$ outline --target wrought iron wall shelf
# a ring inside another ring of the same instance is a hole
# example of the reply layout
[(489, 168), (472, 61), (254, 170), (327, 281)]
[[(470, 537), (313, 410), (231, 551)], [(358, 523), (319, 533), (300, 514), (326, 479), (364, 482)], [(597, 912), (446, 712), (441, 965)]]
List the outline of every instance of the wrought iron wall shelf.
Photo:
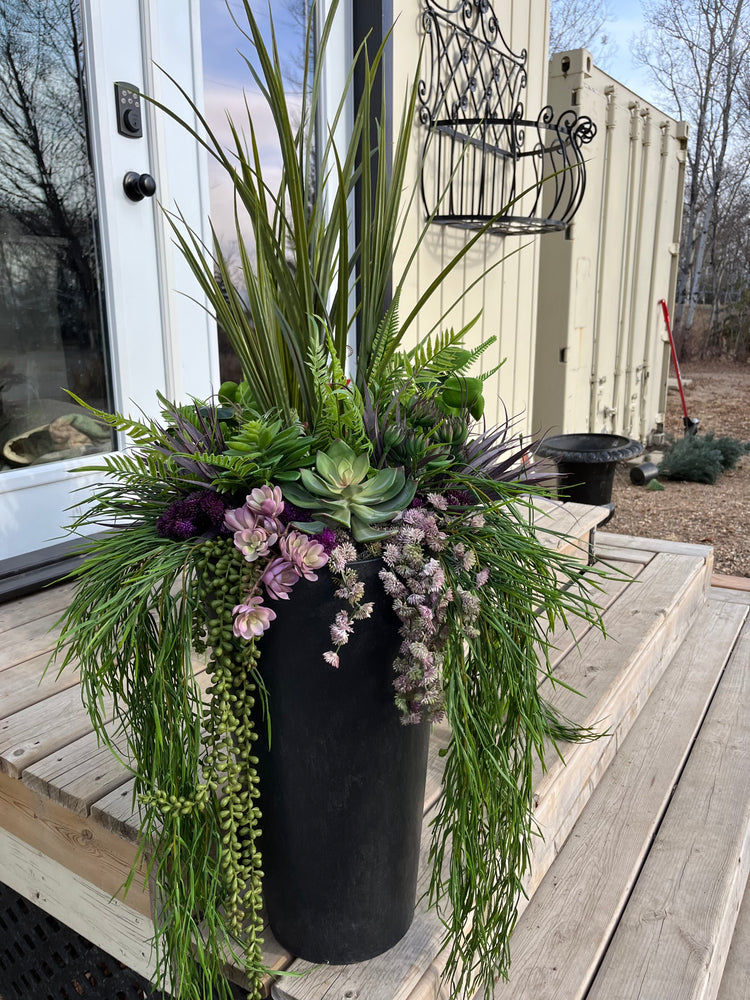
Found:
[(552, 107), (544, 107), (535, 119), (525, 118), (522, 94), (527, 82), (527, 50), (514, 54), (505, 41), (489, 0), (458, 0), (446, 5), (436, 0), (423, 0), (422, 24), (426, 41), (423, 62), (425, 77), (419, 81), (419, 119), (426, 128), (421, 185), (422, 199), (427, 215), (435, 222), (473, 229), (485, 228), (495, 234), (540, 233), (564, 229), (571, 221), (584, 195), (586, 174), (582, 148), (594, 138), (597, 129), (591, 119), (567, 109), (556, 117)]

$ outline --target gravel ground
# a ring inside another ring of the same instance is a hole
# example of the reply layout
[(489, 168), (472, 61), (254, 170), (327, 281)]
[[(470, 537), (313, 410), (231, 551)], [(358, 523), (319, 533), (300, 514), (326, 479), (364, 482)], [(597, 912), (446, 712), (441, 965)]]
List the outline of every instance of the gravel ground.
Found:
[[(666, 489), (652, 492), (630, 483), (628, 463), (622, 463), (616, 471), (613, 495), (616, 513), (604, 530), (625, 534), (693, 543), (713, 545), (715, 552), (715, 571), (723, 574), (750, 577), (750, 454), (747, 454), (735, 470), (725, 472), (714, 485), (660, 480)], [(683, 379), (692, 381), (685, 393), (689, 416), (700, 419), (699, 434), (714, 430), (717, 436), (729, 435), (744, 441), (750, 441), (750, 364), (715, 362), (686, 362), (681, 369)], [(666, 431), (678, 438), (683, 433), (681, 404), (678, 391), (670, 389), (666, 419)]]

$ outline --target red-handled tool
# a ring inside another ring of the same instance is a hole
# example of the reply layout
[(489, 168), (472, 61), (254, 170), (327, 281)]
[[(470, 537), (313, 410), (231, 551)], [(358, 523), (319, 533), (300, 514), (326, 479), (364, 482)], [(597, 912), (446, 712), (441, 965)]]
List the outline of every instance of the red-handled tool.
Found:
[(658, 301), (661, 307), (667, 332), (682, 405), (684, 430), (685, 435), (693, 434), (697, 434), (699, 424), (699, 420), (689, 416), (686, 403), (680, 369), (676, 353), (675, 345), (672, 333), (670, 319), (666, 300), (662, 299)]

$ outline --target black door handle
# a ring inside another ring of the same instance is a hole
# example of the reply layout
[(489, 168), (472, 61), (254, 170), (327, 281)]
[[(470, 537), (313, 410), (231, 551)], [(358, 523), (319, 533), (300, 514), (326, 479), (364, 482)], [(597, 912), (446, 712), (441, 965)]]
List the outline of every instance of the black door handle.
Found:
[(140, 174), (135, 171), (129, 171), (124, 175), (123, 182), (123, 186), (126, 196), (132, 201), (137, 202), (141, 200), (145, 197), (152, 197), (156, 191), (156, 183), (153, 177), (147, 173)]

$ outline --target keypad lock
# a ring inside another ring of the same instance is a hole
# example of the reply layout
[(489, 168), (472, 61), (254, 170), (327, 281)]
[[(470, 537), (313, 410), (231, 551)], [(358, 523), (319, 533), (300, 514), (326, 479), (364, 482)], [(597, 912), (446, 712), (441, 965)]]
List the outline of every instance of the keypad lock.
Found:
[(131, 84), (123, 82), (115, 82), (115, 89), (117, 112), (118, 133), (129, 138), (138, 138), (143, 136), (141, 99), (139, 95), (138, 88)]

